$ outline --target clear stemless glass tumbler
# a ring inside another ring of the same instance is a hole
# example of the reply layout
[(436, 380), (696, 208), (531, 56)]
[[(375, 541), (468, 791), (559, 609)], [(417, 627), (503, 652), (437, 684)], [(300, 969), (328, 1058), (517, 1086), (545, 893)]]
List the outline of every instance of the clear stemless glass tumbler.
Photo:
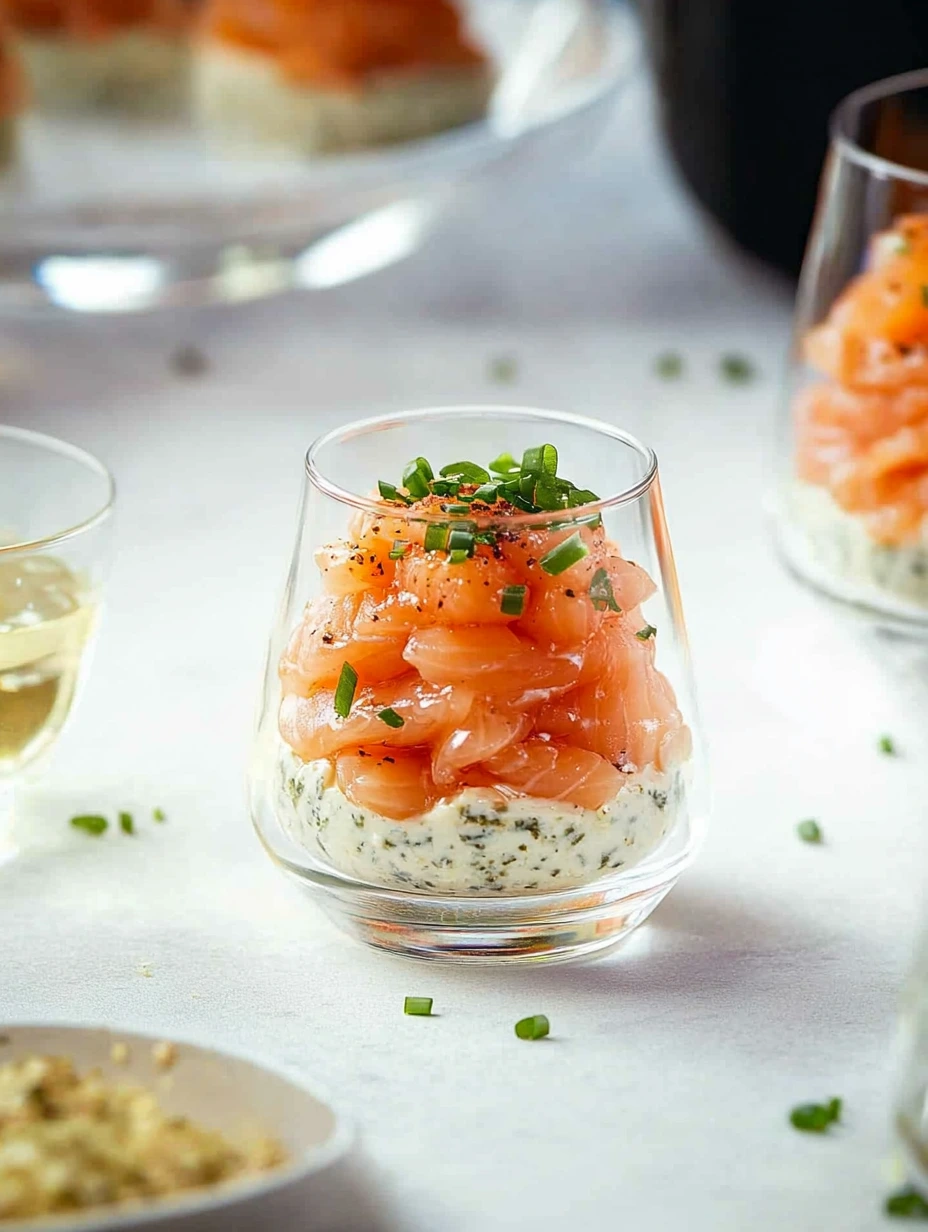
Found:
[(597, 422), (545, 411), (491, 407), (451, 407), (367, 421), (328, 433), (310, 448), (293, 560), (268, 658), (249, 785), (252, 816), (261, 840), (279, 866), (312, 889), (335, 920), (377, 948), (455, 960), (540, 960), (595, 952), (618, 941), (650, 914), (692, 858), (705, 825), (704, 770), (682, 612), (653, 453), (626, 433)]
[(105, 467), (86, 452), (49, 436), (0, 425), (0, 849), (0, 855), (10, 855), (13, 784), (51, 748), (69, 715), (88, 660), (104, 578), (109, 566), (114, 485)]
[(881, 624), (921, 635), (928, 633), (928, 73), (920, 72), (878, 83), (850, 95), (835, 111), (818, 205), (799, 289), (793, 359), (786, 403), (779, 527), (781, 547), (789, 564), (806, 582)]

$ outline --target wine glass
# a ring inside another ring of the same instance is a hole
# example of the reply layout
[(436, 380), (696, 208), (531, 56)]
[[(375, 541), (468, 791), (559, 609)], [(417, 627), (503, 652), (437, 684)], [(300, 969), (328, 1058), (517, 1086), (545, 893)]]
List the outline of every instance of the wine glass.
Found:
[(354, 423), (323, 436), (309, 449), (290, 571), (269, 648), (249, 779), (250, 808), (258, 836), (279, 867), (309, 889), (338, 923), (377, 948), (456, 961), (531, 961), (578, 956), (613, 945), (650, 914), (695, 854), (707, 818), (704, 767), (681, 604), (653, 452), (622, 430), (568, 414), (509, 407), (447, 407)]
[(0, 425), (0, 842), (6, 855), (12, 854), (11, 832), (14, 784), (52, 748), (68, 718), (86, 668), (110, 556), (114, 484), (106, 468), (90, 454), (60, 440), (31, 431)]
[(798, 295), (793, 352), (785, 404), (778, 506), (779, 541), (786, 561), (803, 581), (882, 626), (922, 636), (928, 631), (928, 72), (914, 72), (854, 92), (834, 111), (831, 139)]

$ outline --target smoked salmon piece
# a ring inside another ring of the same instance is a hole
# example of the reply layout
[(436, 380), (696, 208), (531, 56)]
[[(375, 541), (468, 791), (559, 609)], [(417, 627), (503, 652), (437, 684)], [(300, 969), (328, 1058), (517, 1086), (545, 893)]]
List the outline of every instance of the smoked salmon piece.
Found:
[(405, 659), (427, 680), (435, 684), (469, 687), (487, 696), (525, 705), (544, 700), (570, 688), (579, 681), (583, 655), (566, 651), (553, 655), (502, 626), (465, 626), (452, 628), (427, 628), (411, 635), (404, 652)]
[[(473, 694), (465, 690), (430, 685), (413, 674), (402, 679), (364, 689), (355, 698), (347, 718), (341, 718), (335, 710), (333, 690), (319, 690), (308, 698), (292, 695), (285, 697), (280, 710), (280, 731), (285, 741), (306, 761), (327, 757), (348, 746), (369, 743), (381, 743), (395, 748), (430, 744), (465, 719), (473, 704)], [(403, 721), (391, 727), (381, 716), (387, 710)]]
[(416, 749), (397, 749), (380, 746), (368, 746), (340, 752), (335, 759), (336, 781), (339, 788), (353, 804), (398, 821), (414, 818), (428, 812), (440, 798), (440, 792), (432, 779), (428, 752)]
[(317, 689), (335, 685), (346, 662), (350, 662), (362, 683), (375, 683), (403, 675), (409, 670), (403, 655), (407, 640), (405, 632), (357, 638), (353, 636), (353, 622), (362, 604), (362, 597), (356, 594), (341, 597), (323, 596), (310, 603), (301, 623), (294, 632), (281, 660), (280, 675), (284, 693), (295, 693), (308, 696)]
[(561, 800), (590, 809), (601, 808), (616, 796), (623, 782), (621, 773), (603, 758), (590, 750), (561, 745), (539, 739), (533, 739), (511, 746), (485, 762), (484, 767), (503, 783), (516, 788), (527, 795), (550, 800)]
[(521, 581), (517, 571), (506, 560), (497, 559), (488, 548), (479, 548), (473, 557), (460, 563), (452, 563), (447, 553), (415, 547), (396, 566), (396, 582), (400, 591), (415, 598), (422, 610), (423, 624), (452, 625), (480, 624), (485, 625), (505, 624), (516, 618), (501, 611), (504, 589)]
[(447, 733), (434, 750), (432, 764), (433, 777), (438, 785), (453, 785), (465, 770), (496, 755), (510, 745), (523, 739), (531, 731), (532, 721), (530, 714), (507, 711), (481, 699), (455, 727)]

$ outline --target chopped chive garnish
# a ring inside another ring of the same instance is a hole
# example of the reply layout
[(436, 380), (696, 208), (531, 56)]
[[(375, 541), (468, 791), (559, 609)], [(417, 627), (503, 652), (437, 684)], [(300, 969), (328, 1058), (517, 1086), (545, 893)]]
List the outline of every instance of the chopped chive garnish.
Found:
[(431, 467), (425, 457), (417, 457), (407, 464), (403, 473), (403, 484), (411, 496), (418, 499), (430, 496), (430, 483), (434, 477)]
[(683, 358), (678, 352), (665, 352), (657, 357), (654, 364), (655, 373), (662, 379), (667, 380), (675, 379), (681, 376), (683, 371)]
[(155, 822), (163, 823), (166, 819), (166, 815), (161, 808), (155, 808), (152, 815)]
[(409, 503), (408, 499), (395, 485), (382, 481), (378, 481), (378, 487), (380, 495), (384, 500), (401, 502), (405, 504)]
[(556, 576), (565, 571), (584, 558), (589, 555), (589, 548), (578, 531), (545, 554), (540, 560), (541, 568), (550, 575)]
[(590, 490), (579, 489), (573, 488), (569, 494), (569, 506), (573, 508), (592, 503), (596, 503), (600, 499), (598, 495)]
[(390, 560), (398, 560), (403, 558), (408, 552), (410, 546), (408, 542), (401, 540), (395, 540), (392, 548), (388, 555)]
[(465, 504), (450, 504), (445, 507), (447, 513), (454, 515), (465, 515), (470, 514), (471, 511), (469, 505)]
[(555, 476), (557, 472), (558, 460), (558, 454), (556, 448), (549, 443), (526, 450), (523, 455), (521, 469), (523, 475), (539, 476), (544, 475)]
[(484, 502), (491, 505), (497, 498), (499, 487), (499, 481), (492, 481), (483, 484), (473, 493), (472, 500)]
[(404, 1014), (415, 1016), (431, 1016), (433, 1003), (433, 999), (429, 997), (423, 997), (407, 996), (404, 1000)]
[(730, 354), (722, 357), (719, 365), (721, 374), (726, 381), (736, 384), (745, 384), (752, 380), (755, 374), (754, 365), (748, 358), (735, 354)]
[(840, 1098), (834, 1097), (825, 1104), (809, 1104), (797, 1106), (791, 1111), (789, 1119), (794, 1128), (804, 1132), (825, 1133), (832, 1124), (836, 1123), (840, 1120), (842, 1108), (842, 1102)]
[(334, 708), (337, 715), (342, 718), (347, 718), (352, 706), (358, 681), (357, 671), (346, 661), (342, 666), (334, 696)]
[(513, 382), (517, 376), (518, 368), (516, 360), (512, 356), (501, 355), (491, 358), (488, 368), (489, 377), (492, 381), (502, 384), (508, 384)]
[(431, 523), (426, 527), (424, 539), (424, 547), (426, 551), (433, 551), (444, 550), (447, 545), (449, 534), (449, 530), (448, 526), (438, 523)]
[(921, 299), (923, 306), (928, 307), (928, 285), (922, 284), (920, 289), (921, 291)]
[(460, 483), (453, 481), (441, 479), (431, 481), (430, 488), (435, 495), (442, 496), (457, 496), (461, 486)]
[(378, 718), (391, 728), (398, 729), (404, 726), (405, 721), (393, 708), (385, 708), (378, 713)]
[(918, 1190), (911, 1185), (907, 1185), (885, 1199), (884, 1211), (887, 1216), (900, 1218), (920, 1220), (928, 1220), (928, 1203)]
[(498, 475), (509, 476), (513, 474), (518, 474), (520, 469), (518, 464), (511, 453), (505, 452), (489, 463), (489, 470)]
[(449, 562), (453, 565), (457, 565), (465, 563), (469, 558), (471, 554), (466, 549), (456, 548), (449, 551)]
[(501, 612), (506, 615), (519, 617), (523, 614), (527, 587), (523, 585), (512, 585), (504, 588), (502, 592), (500, 607)]
[(452, 554), (457, 551), (464, 551), (467, 556), (473, 556), (475, 549), (475, 528), (470, 524), (466, 526), (462, 525), (452, 525), (448, 540), (448, 549)]
[(895, 756), (897, 752), (896, 746), (892, 738), (888, 735), (884, 734), (879, 738), (878, 745), (879, 751), (885, 755), (890, 756)]
[(481, 484), (487, 482), (490, 478), (488, 471), (482, 467), (470, 461), (463, 461), (450, 464), (441, 468), (440, 475), (446, 478), (452, 478), (470, 483)]
[(590, 598), (595, 609), (599, 611), (611, 610), (615, 612), (622, 612), (621, 608), (616, 601), (611, 580), (605, 568), (600, 568), (594, 573), (589, 590)]
[(807, 843), (820, 844), (823, 842), (823, 832), (818, 822), (813, 819), (808, 819), (799, 823), (797, 827), (797, 833), (801, 840)]
[(568, 493), (552, 482), (550, 476), (543, 476), (538, 479), (534, 489), (533, 498), (534, 502), (539, 509), (551, 511), (566, 508)]
[(538, 512), (537, 508), (532, 502), (525, 499), (517, 492), (513, 492), (507, 496), (509, 503), (522, 511), (530, 513)]
[(103, 834), (108, 828), (108, 822), (106, 818), (101, 815), (79, 815), (70, 818), (70, 824), (73, 828), (81, 830), (90, 835), (99, 836)]
[(535, 1040), (543, 1038), (549, 1034), (550, 1026), (548, 1018), (542, 1014), (536, 1014), (518, 1021), (515, 1025), (515, 1032), (518, 1038), (524, 1040)]
[(657, 632), (656, 628), (648, 624), (642, 629), (636, 632), (635, 637), (643, 641), (646, 641), (655, 636)]
[(135, 833), (134, 820), (132, 814), (126, 811), (120, 811), (118, 820), (121, 830), (125, 833), (131, 835)]

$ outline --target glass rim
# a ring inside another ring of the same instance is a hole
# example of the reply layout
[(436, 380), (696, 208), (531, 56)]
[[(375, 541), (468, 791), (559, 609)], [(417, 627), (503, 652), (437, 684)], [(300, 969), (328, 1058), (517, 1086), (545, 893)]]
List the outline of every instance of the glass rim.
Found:
[(879, 80), (854, 90), (843, 98), (832, 111), (829, 122), (829, 137), (833, 146), (848, 160), (881, 176), (905, 180), (923, 186), (928, 186), (928, 170), (921, 170), (897, 163), (865, 149), (851, 132), (852, 122), (859, 118), (862, 108), (870, 103), (921, 88), (928, 88), (928, 69), (918, 69)]
[[(602, 421), (568, 412), (553, 411), (548, 409), (504, 404), (457, 404), (413, 409), (409, 411), (389, 413), (353, 421), (330, 430), (315, 439), (306, 452), (304, 464), (306, 476), (319, 491), (344, 505), (382, 517), (386, 506), (394, 517), (418, 521), (447, 521), (447, 512), (419, 510), (408, 512), (402, 508), (386, 505), (384, 501), (351, 492), (327, 478), (318, 465), (318, 454), (329, 445), (346, 443), (355, 437), (413, 422), (449, 418), (455, 415), (481, 413), (493, 418), (509, 417), (526, 421), (542, 421), (586, 429), (611, 438), (631, 449), (645, 465), (642, 478), (628, 488), (585, 505), (569, 509), (505, 515), (506, 525), (547, 526), (554, 520), (563, 523), (586, 518), (596, 513), (634, 503), (652, 487), (658, 472), (658, 461), (655, 451), (629, 432)], [(481, 524), (499, 521), (498, 515), (474, 513), (471, 520)]]
[(102, 478), (106, 486), (106, 500), (91, 516), (61, 530), (34, 540), (19, 541), (12, 544), (0, 544), (0, 556), (44, 549), (72, 539), (102, 524), (113, 511), (116, 493), (116, 485), (112, 474), (102, 462), (88, 451), (51, 435), (9, 425), (0, 424), (0, 442), (6, 439), (20, 442), (65, 457), (82, 464)]

